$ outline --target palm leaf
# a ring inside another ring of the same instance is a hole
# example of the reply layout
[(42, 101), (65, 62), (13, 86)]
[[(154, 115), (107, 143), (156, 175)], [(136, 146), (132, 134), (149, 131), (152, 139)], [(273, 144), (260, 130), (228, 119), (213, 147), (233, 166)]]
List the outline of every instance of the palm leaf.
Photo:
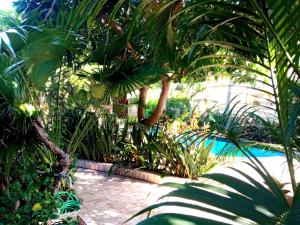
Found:
[[(193, 216), (186, 215), (183, 217), (186, 223), (197, 221), (197, 224), (202, 224), (206, 219), (201, 218), (201, 212), (208, 212), (223, 218), (221, 221), (226, 221), (227, 218), (240, 224), (277, 224), (285, 219), (290, 222), (286, 224), (296, 224), (299, 218), (295, 215), (298, 210), (298, 194), (296, 194), (294, 201), (294, 205), (290, 207), (285, 197), (271, 176), (265, 173), (265, 169), (261, 169), (257, 166), (252, 166), (257, 173), (263, 175), (262, 179), (269, 185), (266, 187), (258, 182), (250, 176), (237, 169), (233, 169), (243, 176), (243, 180), (224, 174), (215, 173), (204, 175), (205, 178), (218, 182), (218, 184), (189, 183), (183, 184), (167, 183), (162, 185), (177, 189), (163, 196), (162, 199), (171, 199), (171, 202), (167, 201), (162, 202), (149, 207), (133, 216), (136, 216), (148, 211), (158, 208), (172, 206), (176, 206), (199, 211), (199, 214), (193, 214)], [(177, 215), (181, 218), (181, 214), (175, 214), (163, 213), (161, 217), (152, 216), (139, 224), (155, 224), (156, 218), (164, 218), (164, 215), (169, 216), (176, 221)], [(219, 219), (209, 219), (211, 224), (219, 223)], [(213, 208), (201, 207), (203, 203), (215, 207)], [(173, 197), (182, 199), (182, 201), (172, 201)], [(186, 200), (193, 200), (193, 203), (187, 203)], [(285, 217), (287, 211), (290, 217)], [(280, 191), (275, 191), (276, 188)]]
[[(68, 35), (68, 31), (61, 30), (57, 28), (53, 28), (51, 29), (45, 29), (42, 31), (35, 31), (28, 34), (27, 44), (20, 50), (20, 56), (25, 60), (24, 65), (26, 70), (29, 75), (29, 79), (34, 86), (41, 88), (45, 83), (51, 75), (55, 74), (56, 70), (59, 66), (62, 58), (65, 54), (67, 50), (73, 50), (79, 43), (75, 34)], [(66, 39), (67, 36), (69, 37)]]

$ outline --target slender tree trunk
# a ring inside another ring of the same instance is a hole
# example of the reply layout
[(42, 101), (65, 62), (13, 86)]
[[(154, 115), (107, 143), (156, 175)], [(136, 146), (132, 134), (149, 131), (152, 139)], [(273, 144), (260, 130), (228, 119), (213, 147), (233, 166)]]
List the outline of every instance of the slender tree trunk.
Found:
[(148, 87), (144, 87), (140, 89), (139, 97), (138, 110), (137, 115), (139, 123), (140, 122), (144, 120), (144, 114), (146, 103), (147, 94), (148, 90)]
[(43, 143), (47, 149), (57, 156), (58, 160), (58, 174), (55, 178), (55, 183), (53, 189), (53, 193), (57, 193), (59, 189), (61, 182), (62, 178), (66, 175), (68, 169), (71, 163), (70, 158), (68, 153), (58, 147), (53, 143), (44, 129), (39, 119), (38, 120), (32, 121), (32, 125), (31, 126), (34, 133), (37, 139)]
[(160, 118), (163, 113), (164, 108), (168, 97), (171, 81), (168, 76), (164, 76), (161, 80), (162, 86), (161, 94), (160, 95), (157, 106), (155, 110), (151, 116), (145, 121), (145, 125), (149, 128), (157, 122)]
[[(163, 113), (164, 108), (168, 97), (171, 81), (171, 80), (168, 76), (164, 76), (161, 80), (162, 85), (162, 89), (157, 106), (154, 112), (153, 113), (145, 122), (146, 127), (149, 128), (157, 122), (160, 118)], [(171, 12), (172, 16), (178, 14), (184, 4), (184, 0), (178, 0), (176, 4), (174, 4), (174, 5)], [(173, 24), (172, 24), (173, 26), (175, 25)]]

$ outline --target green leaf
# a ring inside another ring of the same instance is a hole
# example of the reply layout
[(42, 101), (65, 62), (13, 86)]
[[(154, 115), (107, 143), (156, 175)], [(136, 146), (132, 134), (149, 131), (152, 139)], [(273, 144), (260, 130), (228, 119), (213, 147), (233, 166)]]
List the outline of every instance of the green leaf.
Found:
[(92, 96), (96, 98), (100, 98), (100, 99), (104, 97), (107, 89), (107, 85), (103, 84), (96, 84), (92, 86), (90, 87), (92, 88), (90, 88)]
[(16, 54), (14, 50), (10, 40), (6, 33), (7, 32), (0, 32), (0, 52), (1, 50), (1, 44), (3, 41), (4, 47), (6, 47), (7, 48), (14, 58), (16, 58)]
[(78, 41), (73, 33), (70, 34), (66, 31), (56, 28), (49, 29), (45, 29), (42, 31), (35, 31), (28, 34), (28, 39), (26, 44), (20, 51), (20, 56), (24, 59), (25, 68), (29, 74), (29, 78), (31, 82), (34, 86), (38, 88), (42, 88), (47, 80), (51, 75), (55, 74), (57, 68), (59, 68), (62, 59), (67, 49), (68, 50), (72, 50), (78, 45)]
[(172, 225), (229, 225), (229, 223), (220, 222), (213, 220), (206, 219), (204, 218), (187, 215), (170, 213), (165, 213), (167, 214), (162, 214), (153, 216), (146, 220), (139, 223), (137, 224), (140, 225), (151, 225), (155, 224)]
[(300, 222), (300, 186), (299, 184), (294, 195), (291, 209), (290, 210), (288, 213), (284, 224), (289, 225), (299, 224)]

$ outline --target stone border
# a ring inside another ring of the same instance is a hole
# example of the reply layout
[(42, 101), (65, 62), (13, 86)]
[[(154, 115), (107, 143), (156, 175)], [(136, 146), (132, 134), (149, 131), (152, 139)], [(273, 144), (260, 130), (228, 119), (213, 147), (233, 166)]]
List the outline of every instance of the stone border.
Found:
[[(128, 169), (116, 166), (113, 169), (112, 173), (118, 175), (125, 176), (137, 179), (156, 184), (160, 184), (168, 182), (173, 182), (182, 183), (191, 182), (191, 180), (184, 178), (169, 176), (162, 177), (161, 175), (150, 172), (143, 171), (138, 169)], [(103, 163), (86, 160), (78, 160), (77, 166), (80, 168), (95, 170), (103, 172), (109, 173), (113, 164), (109, 163)]]
[(85, 214), (86, 215), (78, 215), (77, 217), (78, 221), (78, 225), (98, 225), (89, 215)]
[(87, 225), (87, 223), (82, 219), (80, 215), (77, 216), (78, 221), (78, 225)]
[[(87, 169), (94, 170), (107, 173), (112, 172), (112, 173), (117, 175), (129, 177), (147, 182), (156, 184), (160, 184), (168, 182), (172, 182), (181, 183), (191, 182), (191, 180), (186, 178), (175, 177), (171, 176), (167, 176), (163, 177), (158, 174), (152, 173), (147, 171), (143, 171), (138, 169), (128, 169), (116, 166), (114, 167), (112, 171), (111, 172), (111, 167), (114, 165), (110, 163), (103, 163), (86, 160), (78, 160), (77, 164), (78, 168), (82, 168)], [(93, 219), (88, 215), (82, 215), (79, 213), (78, 217), (77, 217), (79, 221), (79, 225), (97, 225)]]

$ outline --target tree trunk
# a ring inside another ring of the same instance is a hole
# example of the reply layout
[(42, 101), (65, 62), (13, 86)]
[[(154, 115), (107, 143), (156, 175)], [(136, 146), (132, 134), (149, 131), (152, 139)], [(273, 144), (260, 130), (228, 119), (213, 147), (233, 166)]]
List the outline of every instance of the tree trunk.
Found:
[(126, 118), (128, 115), (128, 100), (126, 95), (124, 96), (123, 96), (119, 98), (114, 100), (113, 105), (113, 111), (117, 114), (118, 118)]
[(172, 16), (173, 16), (179, 13), (179, 11), (180, 11), (184, 4), (184, 0), (179, 0), (175, 5), (172, 10)]
[(43, 143), (47, 149), (49, 149), (52, 153), (56, 155), (58, 159), (58, 174), (55, 178), (55, 183), (53, 189), (53, 193), (57, 193), (59, 189), (61, 182), (62, 179), (66, 174), (71, 162), (70, 159), (69, 154), (68, 154), (64, 151), (56, 146), (50, 139), (48, 135), (44, 129), (39, 119), (35, 121), (32, 121), (32, 125), (31, 126), (34, 133), (37, 139)]
[(145, 122), (146, 127), (149, 128), (157, 122), (160, 118), (163, 113), (164, 108), (168, 97), (171, 81), (168, 76), (165, 76), (161, 79), (162, 87), (161, 93), (159, 98), (158, 103), (154, 112), (153, 113)]
[(138, 115), (138, 121), (140, 122), (144, 120), (144, 114), (146, 103), (147, 94), (148, 90), (148, 87), (144, 87), (140, 89), (138, 108), (137, 117)]

